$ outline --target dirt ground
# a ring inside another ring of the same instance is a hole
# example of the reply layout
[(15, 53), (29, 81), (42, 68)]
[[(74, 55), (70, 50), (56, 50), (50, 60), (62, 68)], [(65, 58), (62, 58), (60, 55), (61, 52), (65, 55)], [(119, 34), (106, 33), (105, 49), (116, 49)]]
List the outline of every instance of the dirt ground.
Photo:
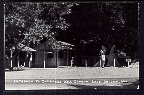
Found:
[(53, 89), (131, 89), (129, 88), (135, 89), (137, 88), (139, 81), (139, 68), (137, 67), (128, 68), (128, 67), (123, 68), (111, 67), (107, 67), (103, 68), (95, 67), (89, 68), (91, 67), (71, 67), (73, 68), (68, 67), (64, 67), (64, 68), (27, 68), (23, 71), (6, 71), (5, 74), (5, 89), (8, 90), (34, 90)]

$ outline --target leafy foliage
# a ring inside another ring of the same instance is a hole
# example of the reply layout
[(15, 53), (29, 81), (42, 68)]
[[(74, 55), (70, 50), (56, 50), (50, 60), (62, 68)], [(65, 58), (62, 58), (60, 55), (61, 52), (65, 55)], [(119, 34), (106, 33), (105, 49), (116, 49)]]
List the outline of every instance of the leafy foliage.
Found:
[[(64, 3), (60, 2), (62, 3), (19, 3), (5, 4), (5, 16), (6, 40), (8, 43), (10, 39), (11, 40), (15, 38), (14, 43), (21, 43), (27, 40), (24, 39), (29, 39), (35, 43), (35, 41), (39, 41), (43, 39), (43, 37), (47, 37), (52, 36), (55, 34), (55, 31), (51, 31), (51, 29), (55, 28), (59, 28), (60, 29), (65, 30), (70, 26), (63, 17), (63, 16), (71, 13), (71, 9), (70, 9), (73, 5), (73, 3)], [(28, 36), (23, 36), (25, 35), (30, 35)], [(12, 36), (13, 33), (13, 38)], [(13, 43), (12, 45), (14, 45)]]

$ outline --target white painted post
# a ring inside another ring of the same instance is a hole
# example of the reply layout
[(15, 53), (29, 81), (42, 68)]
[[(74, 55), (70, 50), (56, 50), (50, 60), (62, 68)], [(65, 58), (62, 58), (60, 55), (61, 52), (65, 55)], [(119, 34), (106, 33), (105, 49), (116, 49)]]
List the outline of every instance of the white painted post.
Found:
[(18, 68), (20, 66), (19, 63), (19, 53), (18, 55), (18, 59), (17, 57), (18, 61)]
[(31, 53), (31, 55), (31, 66), (32, 64), (32, 60), (33, 58)]
[(86, 64), (86, 69), (87, 67), (87, 62)]
[(71, 68), (72, 68), (74, 61), (73, 57), (72, 56), (71, 63)]
[(45, 67), (45, 51), (44, 53), (44, 69)]
[(130, 60), (129, 62), (128, 60), (128, 68), (129, 66)]
[(25, 61), (24, 63), (24, 68), (25, 66)]
[(72, 67), (72, 58), (71, 60), (71, 69)]
[(137, 88), (138, 90), (139, 88), (139, 84)]
[(18, 63), (18, 68), (20, 65), (19, 64), (19, 60)]
[(115, 58), (114, 60), (114, 68), (115, 66)]
[(29, 67), (30, 68), (32, 60), (32, 53), (30, 53), (30, 56)]
[(11, 51), (11, 68), (13, 64), (12, 63), (12, 48)]
[(105, 63), (105, 55), (102, 55), (102, 67), (104, 67)]
[(85, 58), (85, 66), (87, 69), (87, 60)]
[(44, 61), (44, 69), (45, 67), (45, 59)]
[(132, 59), (126, 59), (126, 60), (128, 63), (128, 67), (129, 67), (131, 60)]
[(100, 66), (101, 68), (101, 63), (102, 63), (100, 58)]

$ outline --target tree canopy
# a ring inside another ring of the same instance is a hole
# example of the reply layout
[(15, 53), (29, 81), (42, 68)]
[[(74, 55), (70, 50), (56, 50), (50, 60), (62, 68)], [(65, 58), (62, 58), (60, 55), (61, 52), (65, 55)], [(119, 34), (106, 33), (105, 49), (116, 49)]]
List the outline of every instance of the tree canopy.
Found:
[[(85, 55), (91, 55), (93, 54), (94, 56), (98, 55), (102, 45), (103, 45), (108, 48), (108, 51), (114, 45), (116, 45), (116, 49), (125, 52), (129, 55), (133, 56), (135, 54), (134, 53), (138, 52), (138, 4), (136, 3), (115, 2), (114, 2), (98, 2), (94, 3), (80, 3), (79, 6), (72, 7), (73, 13), (67, 16), (67, 21), (71, 23), (71, 27), (66, 32), (62, 34), (59, 32), (61, 35), (56, 38), (62, 39), (64, 39), (62, 38), (71, 39), (68, 41), (76, 45), (82, 53), (85, 53)], [(68, 35), (72, 35), (71, 36), (67, 36)], [(62, 36), (65, 35), (67, 35), (66, 36)]]
[(12, 47), (12, 46), (16, 47), (18, 44), (19, 43), (25, 43), (26, 45), (26, 39), (29, 39), (29, 42), (31, 42), (35, 43), (35, 41), (39, 41), (43, 39), (43, 37), (47, 37), (45, 38), (51, 37), (49, 38), (54, 37), (55, 31), (52, 31), (57, 28), (64, 30), (66, 30), (70, 25), (70, 24), (66, 22), (65, 18), (63, 18), (63, 16), (71, 13), (71, 8), (73, 5), (73, 3), (61, 3), (63, 2), (57, 3), (32, 3), (28, 2), (30, 3), (11, 3), (5, 4), (5, 25), (6, 43), (6, 47)]

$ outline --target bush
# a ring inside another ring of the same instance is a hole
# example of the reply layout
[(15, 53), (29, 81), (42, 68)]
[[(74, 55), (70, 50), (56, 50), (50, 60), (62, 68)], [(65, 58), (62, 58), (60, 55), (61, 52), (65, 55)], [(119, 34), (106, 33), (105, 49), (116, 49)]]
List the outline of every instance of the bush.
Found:
[(24, 67), (22, 66), (18, 67), (14, 67), (13, 70), (14, 71), (23, 71), (24, 69)]

